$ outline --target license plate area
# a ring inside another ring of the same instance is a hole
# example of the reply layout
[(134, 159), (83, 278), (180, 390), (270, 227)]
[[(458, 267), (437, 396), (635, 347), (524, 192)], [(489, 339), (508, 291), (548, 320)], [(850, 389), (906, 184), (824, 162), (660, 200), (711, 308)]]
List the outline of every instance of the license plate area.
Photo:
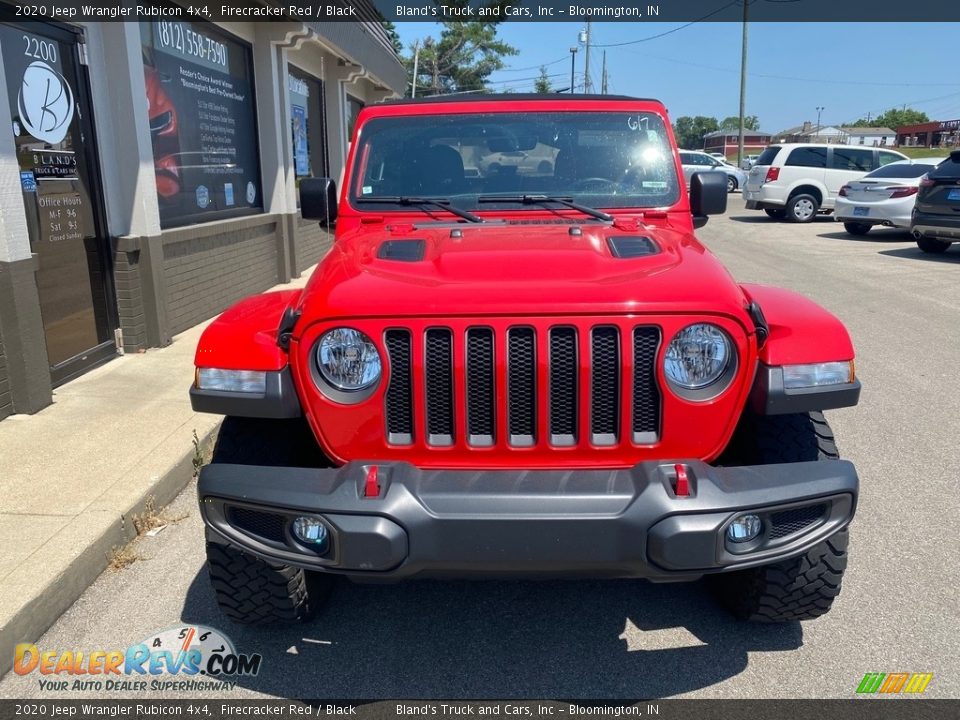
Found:
[(954, 201), (960, 201), (960, 188), (954, 188), (949, 190), (947, 196), (947, 200)]
[(853, 208), (853, 215), (857, 217), (864, 217), (869, 216), (869, 207), (857, 206)]

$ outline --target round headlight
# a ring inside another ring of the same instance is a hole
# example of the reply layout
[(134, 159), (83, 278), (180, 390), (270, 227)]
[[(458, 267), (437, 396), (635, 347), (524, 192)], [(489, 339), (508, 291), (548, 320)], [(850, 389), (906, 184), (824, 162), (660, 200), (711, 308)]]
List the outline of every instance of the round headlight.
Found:
[(707, 387), (721, 378), (730, 365), (734, 350), (725, 332), (717, 326), (705, 322), (685, 327), (674, 336), (667, 348), (664, 364), (664, 371), (670, 383), (687, 390), (697, 390)]
[(352, 392), (369, 388), (379, 381), (382, 371), (382, 363), (378, 350), (369, 337), (359, 331), (348, 328), (336, 328), (324, 333), (316, 347), (316, 362), (322, 378), (337, 390)]

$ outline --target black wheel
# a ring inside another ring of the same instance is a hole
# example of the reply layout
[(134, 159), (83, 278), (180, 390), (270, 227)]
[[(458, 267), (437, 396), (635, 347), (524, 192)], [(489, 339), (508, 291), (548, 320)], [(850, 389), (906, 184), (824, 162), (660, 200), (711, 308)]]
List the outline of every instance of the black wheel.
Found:
[(809, 194), (801, 193), (790, 197), (785, 208), (787, 218), (793, 222), (802, 223), (810, 222), (815, 218), (819, 208), (819, 202), (816, 197)]
[(951, 244), (949, 241), (945, 241), (932, 238), (921, 237), (916, 240), (919, 249), (925, 253), (938, 254), (946, 252), (949, 248)]
[(550, 174), (553, 169), (553, 165), (548, 161), (541, 161), (538, 165), (538, 172), (541, 174)]
[[(740, 619), (762, 622), (780, 622), (813, 619), (827, 613), (840, 592), (843, 574), (847, 564), (848, 530), (843, 529), (799, 556), (773, 564), (735, 572), (709, 576), (709, 583), (718, 601)], [(832, 431), (821, 412), (758, 417), (748, 415), (741, 423), (730, 446), (718, 462), (722, 464), (762, 464), (837, 460), (839, 456)]]
[[(306, 571), (289, 565), (264, 561), (232, 546), (209, 542), (206, 548), (210, 581), (218, 606), (229, 619), (240, 624), (255, 624), (279, 621), (305, 621), (314, 616), (337, 580), (336, 576)], [(311, 431), (303, 419), (279, 420), (228, 417), (223, 420), (210, 464), (237, 464), (302, 467), (329, 467), (330, 463), (320, 450)]]
[(288, 565), (271, 563), (252, 556), (234, 547), (208, 542), (206, 547), (209, 575), (218, 606), (229, 619), (239, 624), (261, 624), (282, 621), (291, 622), (306, 621), (314, 617), (333, 585), (334, 577), (309, 572)]
[(738, 186), (736, 178), (728, 175), (727, 184), (727, 190), (728, 194), (732, 193), (736, 190)]
[(847, 233), (857, 236), (862, 236), (867, 234), (872, 229), (872, 225), (864, 223), (850, 222), (844, 222), (844, 226)]
[(785, 218), (786, 212), (784, 209), (776, 209), (766, 208), (764, 211), (770, 218), (779, 220)]

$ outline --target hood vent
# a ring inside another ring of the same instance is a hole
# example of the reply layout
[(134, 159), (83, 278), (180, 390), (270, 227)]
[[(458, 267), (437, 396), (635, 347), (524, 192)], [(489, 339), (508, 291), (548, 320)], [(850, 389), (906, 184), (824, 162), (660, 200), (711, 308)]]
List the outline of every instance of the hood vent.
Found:
[(389, 240), (382, 243), (379, 247), (377, 255), (378, 259), (406, 262), (417, 262), (423, 260), (425, 252), (425, 240)]
[(649, 256), (657, 254), (661, 251), (653, 240), (644, 236), (619, 236), (617, 237), (608, 237), (607, 242), (612, 255), (617, 258), (624, 259), (629, 259)]

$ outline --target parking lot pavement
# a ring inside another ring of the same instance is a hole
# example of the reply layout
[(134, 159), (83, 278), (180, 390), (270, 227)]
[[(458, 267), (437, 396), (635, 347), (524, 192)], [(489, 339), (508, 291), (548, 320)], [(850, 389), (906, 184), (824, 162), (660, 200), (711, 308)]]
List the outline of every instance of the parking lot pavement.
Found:
[[(127, 647), (164, 628), (187, 622), (218, 627), (231, 636), (240, 652), (263, 654), (261, 674), (241, 680), (229, 696), (380, 698), (648, 697), (686, 695), (709, 697), (851, 697), (865, 672), (933, 672), (926, 696), (960, 698), (960, 604), (955, 599), (960, 580), (960, 454), (956, 450), (960, 429), (956, 366), (960, 353), (960, 248), (938, 257), (922, 255), (906, 233), (882, 230), (854, 239), (828, 217), (805, 226), (779, 223), (745, 209), (737, 196), (725, 217), (715, 218), (698, 234), (740, 280), (782, 285), (807, 294), (840, 316), (852, 333), (858, 352), (857, 370), (864, 387), (860, 407), (829, 412), (843, 455), (855, 461), (861, 476), (861, 501), (853, 527), (850, 566), (835, 610), (814, 622), (768, 626), (740, 624), (715, 608), (700, 584), (660, 586), (639, 582), (419, 582), (385, 586), (342, 584), (326, 610), (311, 625), (235, 628), (217, 613), (203, 567), (202, 533), (191, 485), (177, 500), (170, 514), (189, 513), (187, 518), (138, 544), (146, 559), (118, 572), (107, 571), (37, 644), (43, 649), (92, 651)], [(78, 696), (41, 691), (36, 674), (21, 678), (11, 673), (0, 682), (0, 697)]]

